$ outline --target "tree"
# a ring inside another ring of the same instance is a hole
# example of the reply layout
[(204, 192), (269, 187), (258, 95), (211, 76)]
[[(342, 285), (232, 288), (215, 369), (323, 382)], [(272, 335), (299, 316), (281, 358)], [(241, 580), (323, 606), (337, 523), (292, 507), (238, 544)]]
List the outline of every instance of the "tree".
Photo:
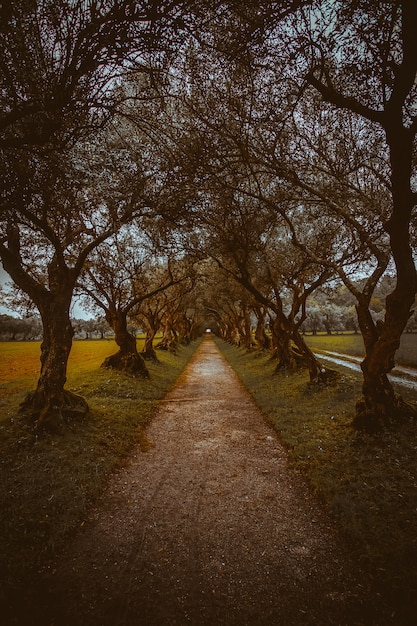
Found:
[[(89, 171), (92, 156), (90, 143), (86, 148), (87, 154), (80, 151), (66, 151), (65, 172), (55, 161), (51, 169), (51, 159), (35, 163), (36, 172), (31, 171), (17, 181), (15, 192), (9, 197), (2, 216), (2, 239), (0, 245), (0, 253), (4, 267), (18, 286), (31, 298), (41, 315), (43, 327), (43, 340), (41, 348), (41, 372), (36, 391), (30, 394), (23, 403), (22, 410), (29, 413), (39, 426), (65, 419), (72, 415), (86, 412), (87, 406), (84, 400), (64, 390), (67, 362), (72, 342), (73, 331), (69, 314), (74, 288), (88, 255), (119, 228), (147, 207), (138, 191), (142, 184), (135, 172), (128, 172), (119, 161), (116, 171), (114, 162), (101, 162), (106, 174), (108, 187)], [(23, 173), (32, 168), (32, 163), (27, 163)], [(126, 184), (131, 189), (130, 197), (126, 196)]]
[[(228, 273), (251, 294), (254, 299), (274, 314), (272, 341), (278, 361), (277, 369), (292, 368), (302, 365), (309, 367), (310, 379), (313, 383), (327, 379), (331, 374), (324, 369), (305, 342), (299, 330), (305, 316), (306, 299), (331, 276), (327, 268), (309, 261), (308, 257), (297, 251), (292, 245), (285, 226), (274, 211), (269, 211), (259, 203), (247, 198), (238, 191), (226, 198), (223, 190), (222, 196), (211, 200), (212, 213), (206, 207), (201, 218), (208, 228), (206, 249), (222, 270)], [(314, 231), (310, 229), (310, 239), (316, 239)]]
[(268, 310), (267, 307), (258, 304), (257, 302), (254, 307), (254, 313), (257, 321), (254, 335), (255, 339), (258, 349), (263, 350), (268, 350), (271, 345), (271, 341), (269, 337), (266, 332), (266, 318), (268, 314)]
[(18, 339), (25, 340), (23, 341), (37, 339), (41, 333), (41, 324), (39, 318), (32, 315), (21, 318), (14, 317), (3, 313), (0, 317), (0, 336), (4, 339), (14, 341)]
[(182, 274), (183, 278), (163, 293), (164, 306), (161, 318), (161, 326), (163, 333), (161, 340), (156, 346), (158, 349), (169, 350), (175, 353), (178, 343), (183, 342), (188, 343), (191, 338), (191, 333), (193, 325), (192, 316), (189, 317), (190, 300), (196, 285), (196, 271), (194, 266), (195, 260), (191, 257), (184, 257), (178, 261), (178, 269)]
[[(201, 163), (190, 172), (194, 183), (203, 189), (199, 217), (209, 242), (206, 246), (207, 253), (216, 258), (220, 266), (242, 284), (259, 303), (274, 312), (273, 337), (280, 367), (293, 367), (302, 362), (309, 365), (311, 380), (318, 381), (327, 375), (305, 343), (299, 331), (307, 296), (333, 273), (327, 265), (314, 261), (308, 262), (308, 256), (291, 245), (290, 221), (287, 210), (288, 206), (302, 224), (301, 201), (291, 193), (287, 180), (284, 190), (277, 183), (275, 173), (265, 175), (265, 166), (254, 152), (257, 128), (264, 118), (257, 99), (262, 84), (248, 72), (234, 66), (229, 72), (214, 80), (202, 73), (202, 77), (193, 73), (198, 89), (192, 90), (185, 104), (189, 112), (190, 122), (188, 140), (188, 152), (194, 151), (193, 163)], [(335, 230), (328, 225), (325, 249), (330, 249)], [(284, 305), (284, 292), (292, 294), (292, 303), (287, 314)], [(310, 229), (310, 239), (315, 240), (317, 231), (313, 225)], [(256, 146), (262, 151), (265, 141)], [(325, 240), (320, 232), (320, 245)], [(187, 172), (187, 156), (183, 169)], [(340, 261), (347, 261), (345, 253)], [(199, 96), (204, 91), (204, 99)]]
[[(119, 352), (105, 359), (103, 366), (126, 371), (147, 378), (149, 374), (142, 356), (137, 352), (136, 339), (128, 330), (128, 319), (137, 320), (137, 314), (144, 302), (157, 296), (172, 286), (182, 282), (187, 276), (187, 270), (181, 262), (176, 260), (173, 250), (167, 253), (154, 247), (152, 240), (152, 229), (149, 234), (137, 223), (130, 224), (128, 228), (123, 228), (112, 238), (98, 247), (85, 266), (79, 284), (79, 291), (87, 295), (94, 308), (103, 311), (107, 322), (114, 332)], [(151, 230), (151, 222), (147, 222)]]
[(141, 306), (135, 317), (142, 326), (145, 331), (145, 338), (144, 347), (142, 351), (142, 356), (145, 360), (157, 362), (158, 358), (153, 345), (154, 340), (157, 333), (162, 326), (164, 311), (166, 303), (166, 294), (163, 292), (144, 301)]
[[(305, 159), (313, 162), (312, 173), (302, 168), (293, 174), (294, 183), (310, 201), (304, 219), (311, 220), (318, 214), (327, 214), (329, 219), (342, 221), (345, 241), (341, 239), (339, 244), (357, 252), (352, 258), (353, 264), (347, 266), (334, 257), (315, 253), (304, 244), (302, 234), (294, 232), (294, 242), (315, 261), (325, 263), (332, 267), (354, 297), (358, 322), (363, 338), (367, 357), (374, 347), (374, 339), (380, 327), (372, 311), (373, 295), (390, 262), (390, 246), (384, 223), (389, 216), (390, 206), (389, 180), (387, 174), (389, 168), (380, 134), (376, 133), (367, 121), (359, 120), (353, 115), (342, 115), (339, 111), (330, 115), (327, 104), (322, 107), (319, 119), (310, 116), (314, 108), (310, 103), (308, 116), (298, 116), (297, 135), (298, 156), (305, 151)], [(362, 427), (362, 406), (359, 402), (354, 423), (357, 427)], [(394, 395), (393, 389), (387, 378), (386, 385)], [(277, 167), (282, 173), (282, 163), (277, 162)], [(370, 420), (370, 428), (374, 428), (375, 420)]]
[(84, 263), (91, 251), (150, 203), (143, 197), (146, 172), (130, 159), (124, 160), (119, 144), (114, 153), (106, 151), (104, 127), (124, 99), (116, 87), (125, 68), (149, 78), (146, 85), (155, 92), (156, 81), (163, 73), (173, 43), (182, 38), (181, 13), (184, 3), (121, 0), (74, 2), (67, 0), (13, 0), (1, 5), (0, 36), (0, 166), (4, 181), (0, 210), (0, 254), (4, 267), (21, 290), (28, 294), (40, 312), (44, 329), (41, 353), (41, 372), (36, 391), (28, 396), (22, 406), (39, 427), (56, 424), (69, 416), (86, 412), (88, 408), (84, 400), (64, 390), (67, 362), (73, 335), (69, 314), (73, 290)]
[[(415, 415), (416, 411), (395, 394), (386, 376), (394, 366), (395, 353), (400, 344), (401, 335), (407, 323), (417, 290), (417, 276), (410, 240), (410, 224), (417, 197), (412, 185), (415, 169), (414, 157), (417, 122), (415, 111), (417, 88), (415, 80), (417, 69), (417, 40), (415, 36), (417, 18), (413, 1), (406, 0), (381, 4), (366, 1), (349, 4), (338, 2), (330, 4), (326, 2), (318, 3), (322, 11), (322, 20), (314, 18), (315, 26), (305, 34), (310, 44), (308, 50), (310, 66), (306, 75), (307, 82), (329, 103), (335, 107), (362, 117), (383, 130), (389, 154), (391, 177), (392, 209), (388, 219), (383, 221), (384, 230), (389, 234), (390, 246), (396, 269), (396, 286), (387, 297), (385, 318), (382, 324), (371, 324), (365, 337), (366, 357), (361, 365), (364, 376), (363, 399), (358, 403), (356, 425), (367, 430), (375, 430), (404, 416)], [(333, 28), (328, 29), (329, 18)]]

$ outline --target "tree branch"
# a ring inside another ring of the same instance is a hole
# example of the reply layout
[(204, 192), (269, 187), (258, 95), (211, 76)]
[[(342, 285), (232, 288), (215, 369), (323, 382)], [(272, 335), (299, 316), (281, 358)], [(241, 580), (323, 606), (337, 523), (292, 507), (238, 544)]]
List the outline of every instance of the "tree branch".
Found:
[(380, 112), (363, 105), (354, 98), (345, 96), (340, 93), (332, 86), (328, 84), (325, 84), (314, 75), (314, 71), (312, 70), (306, 75), (306, 81), (318, 91), (322, 96), (324, 100), (334, 105), (338, 108), (347, 109), (364, 117), (370, 120), (384, 125), (385, 113), (381, 111)]

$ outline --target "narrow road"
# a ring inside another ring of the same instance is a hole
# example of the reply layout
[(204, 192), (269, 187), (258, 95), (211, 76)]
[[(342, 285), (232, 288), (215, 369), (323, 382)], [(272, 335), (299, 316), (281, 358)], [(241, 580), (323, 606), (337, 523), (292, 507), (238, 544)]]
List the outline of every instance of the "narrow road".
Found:
[[(316, 356), (320, 359), (327, 360), (337, 364), (348, 368), (360, 373), (362, 373), (360, 365), (364, 357), (358, 357), (342, 353), (327, 351), (321, 351), (316, 353)], [(401, 366), (397, 365), (388, 376), (391, 382), (397, 385), (413, 389), (416, 389), (417, 385), (417, 368)]]
[(59, 626), (132, 626), (187, 625), (204, 626), (364, 624), (375, 623), (366, 599), (366, 585), (338, 540), (334, 529), (300, 478), (288, 468), (284, 450), (210, 337), (203, 342), (176, 385), (163, 402), (147, 431), (148, 451), (135, 450), (128, 464), (113, 477), (107, 491), (65, 553), (43, 578), (43, 591), (32, 605), (32, 620)]

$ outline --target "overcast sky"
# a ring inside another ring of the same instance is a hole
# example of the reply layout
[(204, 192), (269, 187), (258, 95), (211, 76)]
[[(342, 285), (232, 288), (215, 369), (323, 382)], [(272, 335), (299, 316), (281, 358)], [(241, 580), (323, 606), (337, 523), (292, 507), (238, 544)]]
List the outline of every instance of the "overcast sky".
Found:
[[(3, 285), (6, 281), (10, 279), (8, 275), (4, 270), (2, 265), (0, 262), (0, 284)], [(10, 310), (6, 309), (3, 305), (2, 299), (0, 294), (0, 314), (13, 314)]]

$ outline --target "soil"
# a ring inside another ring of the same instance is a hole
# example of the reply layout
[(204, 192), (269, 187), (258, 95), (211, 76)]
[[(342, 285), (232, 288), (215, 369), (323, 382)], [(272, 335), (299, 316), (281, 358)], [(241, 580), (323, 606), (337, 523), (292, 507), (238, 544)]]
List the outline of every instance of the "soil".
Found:
[(285, 452), (275, 434), (220, 353), (214, 341), (207, 336), (177, 383), (162, 403), (146, 433), (147, 445), (135, 449), (127, 465), (113, 476), (107, 490), (65, 552), (41, 577), (37, 592), (28, 605), (27, 623), (61, 626), (76, 626), (261, 625), (382, 624), (381, 617), (368, 588), (368, 582), (338, 536), (337, 531), (301, 477), (289, 468)]

